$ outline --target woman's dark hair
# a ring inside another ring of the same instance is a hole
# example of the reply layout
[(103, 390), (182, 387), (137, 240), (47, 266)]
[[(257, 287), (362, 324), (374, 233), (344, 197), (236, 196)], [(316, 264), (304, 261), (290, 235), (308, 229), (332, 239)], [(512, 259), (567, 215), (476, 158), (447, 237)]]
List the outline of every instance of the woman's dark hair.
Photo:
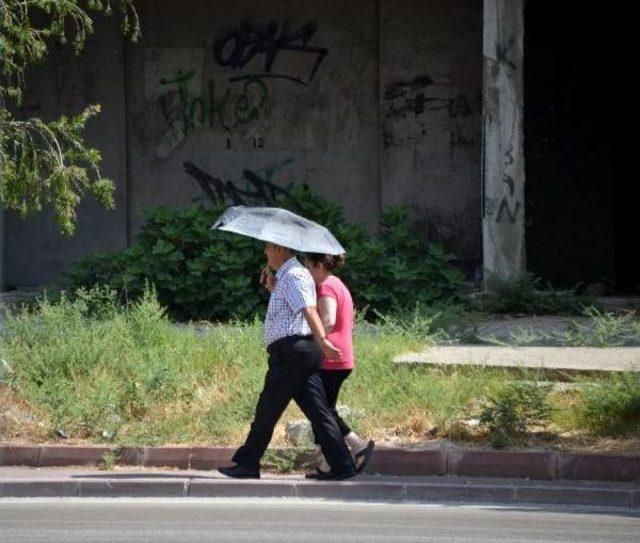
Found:
[(334, 255), (314, 253), (306, 253), (306, 257), (315, 265), (321, 263), (327, 271), (332, 271), (341, 267), (345, 264), (346, 258), (346, 254)]

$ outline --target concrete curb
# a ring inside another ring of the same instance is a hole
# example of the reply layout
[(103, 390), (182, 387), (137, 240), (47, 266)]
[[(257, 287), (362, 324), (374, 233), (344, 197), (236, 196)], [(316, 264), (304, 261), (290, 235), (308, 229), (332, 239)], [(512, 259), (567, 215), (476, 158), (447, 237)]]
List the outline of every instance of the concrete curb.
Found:
[[(582, 454), (547, 452), (444, 449), (436, 450), (416, 450), (378, 447), (366, 471), (371, 474), (403, 476), (430, 476), (503, 477), (552, 481), (556, 480), (631, 481), (640, 481), (640, 457), (602, 454)], [(107, 452), (115, 456), (115, 464), (132, 466), (211, 470), (230, 464), (234, 449), (226, 447), (124, 447), (120, 448), (103, 446), (40, 446), (6, 445), (0, 447), (0, 466), (19, 466), (42, 467), (103, 464)], [(295, 464), (299, 468), (310, 456), (306, 451), (298, 454)], [(276, 455), (285, 453), (286, 449), (275, 450)]]
[(449, 477), (414, 478), (409, 480), (363, 476), (357, 479), (341, 482), (324, 482), (308, 481), (302, 478), (276, 478), (257, 480), (235, 480), (200, 477), (176, 476), (165, 478), (158, 474), (143, 477), (131, 472), (129, 478), (85, 475), (68, 478), (15, 479), (0, 482), (0, 498), (27, 497), (146, 497), (288, 498), (436, 503), (449, 502), (508, 504), (514, 505), (555, 504), (640, 509), (640, 487), (626, 484), (598, 484), (528, 482), (508, 480), (477, 480)]

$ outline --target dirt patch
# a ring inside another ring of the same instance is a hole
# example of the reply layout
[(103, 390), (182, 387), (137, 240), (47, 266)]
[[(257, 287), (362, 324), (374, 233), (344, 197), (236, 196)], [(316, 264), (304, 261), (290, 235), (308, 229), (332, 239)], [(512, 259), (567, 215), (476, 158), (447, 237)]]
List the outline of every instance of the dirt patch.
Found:
[(48, 419), (44, 413), (37, 409), (26, 400), (18, 395), (9, 387), (5, 385), (0, 385), (0, 442), (25, 443), (40, 443), (50, 438), (50, 429)]

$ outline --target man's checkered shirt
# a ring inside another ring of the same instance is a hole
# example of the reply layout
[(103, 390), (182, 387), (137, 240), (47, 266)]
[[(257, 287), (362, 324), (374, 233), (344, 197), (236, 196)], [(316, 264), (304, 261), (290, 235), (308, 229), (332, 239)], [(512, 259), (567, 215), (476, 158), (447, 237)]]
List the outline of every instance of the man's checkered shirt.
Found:
[(316, 307), (316, 286), (310, 273), (294, 256), (283, 264), (275, 274), (276, 284), (270, 298), (264, 325), (264, 342), (268, 345), (281, 338), (294, 335), (309, 335), (311, 331), (304, 317), (303, 311), (304, 307)]

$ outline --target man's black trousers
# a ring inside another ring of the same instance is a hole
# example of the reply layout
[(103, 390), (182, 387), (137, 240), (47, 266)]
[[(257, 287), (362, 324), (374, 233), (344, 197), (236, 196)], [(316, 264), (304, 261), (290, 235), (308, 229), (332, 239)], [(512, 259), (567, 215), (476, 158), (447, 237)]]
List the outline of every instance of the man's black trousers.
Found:
[(244, 466), (259, 469), (260, 461), (270, 442), (275, 426), (289, 403), (293, 399), (311, 423), (313, 431), (324, 456), (334, 473), (342, 473), (353, 470), (354, 465), (333, 412), (327, 403), (323, 383), (320, 375), (321, 355), (320, 350), (313, 340), (304, 338), (285, 343), (270, 353), (264, 386), (257, 404), (254, 419), (244, 445), (236, 451), (233, 461)]

